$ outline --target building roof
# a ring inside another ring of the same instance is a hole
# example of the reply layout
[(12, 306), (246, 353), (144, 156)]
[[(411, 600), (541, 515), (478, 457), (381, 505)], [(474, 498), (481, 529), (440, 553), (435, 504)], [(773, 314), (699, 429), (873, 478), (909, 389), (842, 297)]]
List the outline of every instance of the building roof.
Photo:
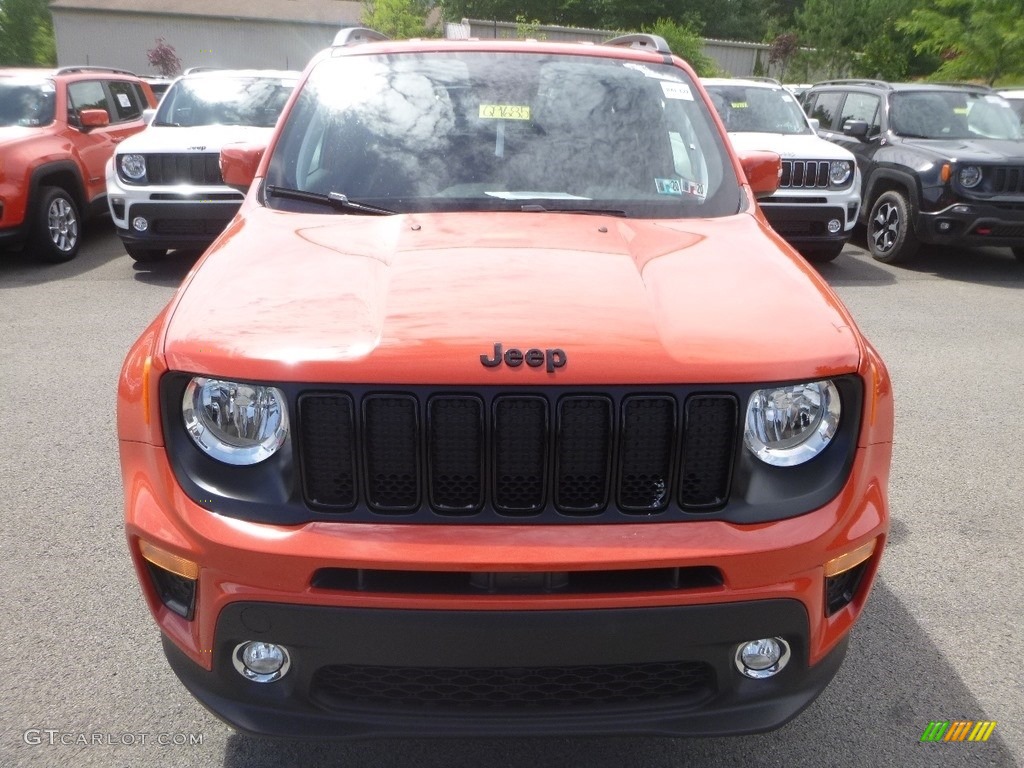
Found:
[(219, 0), (215, 4), (205, 0), (131, 0), (130, 5), (121, 0), (54, 0), (49, 4), (52, 11), (69, 10), (124, 14), (188, 16), (253, 20), (275, 22), (309, 23), (333, 25), (351, 24), (360, 18), (363, 8), (362, 2), (350, 0), (261, 0), (255, 3), (250, 0)]

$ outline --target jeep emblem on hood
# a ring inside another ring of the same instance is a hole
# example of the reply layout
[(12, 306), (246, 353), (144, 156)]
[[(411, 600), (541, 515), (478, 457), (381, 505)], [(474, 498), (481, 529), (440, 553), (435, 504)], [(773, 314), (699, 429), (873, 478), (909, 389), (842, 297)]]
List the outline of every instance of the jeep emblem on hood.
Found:
[(510, 348), (503, 353), (501, 343), (497, 341), (494, 345), (493, 358), (484, 353), (480, 357), (481, 363), (486, 367), (496, 367), (504, 363), (510, 367), (518, 367), (525, 362), (528, 366), (536, 368), (545, 365), (547, 372), (553, 373), (557, 369), (564, 367), (567, 362), (567, 355), (561, 348), (548, 348), (544, 350), (533, 348), (529, 349), (525, 352), (515, 348)]

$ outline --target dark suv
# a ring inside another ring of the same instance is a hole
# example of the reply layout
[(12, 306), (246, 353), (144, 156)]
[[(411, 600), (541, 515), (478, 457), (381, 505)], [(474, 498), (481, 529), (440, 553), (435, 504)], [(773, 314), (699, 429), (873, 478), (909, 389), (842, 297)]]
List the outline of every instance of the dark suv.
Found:
[(1024, 260), (1024, 144), (1021, 124), (1007, 100), (982, 85), (894, 84), (872, 80), (834, 80), (815, 84), (804, 96), (803, 106), (810, 117), (820, 120), (821, 135), (854, 152), (863, 177), (861, 219), (867, 226), (867, 245), (874, 259), (886, 263), (904, 262), (915, 254), (920, 243), (965, 246), (1009, 246), (1018, 259)]

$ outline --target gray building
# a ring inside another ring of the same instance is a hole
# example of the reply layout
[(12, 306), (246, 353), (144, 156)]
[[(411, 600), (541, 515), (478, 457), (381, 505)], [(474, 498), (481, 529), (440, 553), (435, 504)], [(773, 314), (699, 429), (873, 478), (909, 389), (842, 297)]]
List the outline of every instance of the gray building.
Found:
[(146, 56), (160, 37), (174, 48), (184, 68), (199, 66), (251, 68), (303, 69), (313, 55), (329, 45), (340, 27), (358, 24), (363, 8), (361, 1), (338, 0), (173, 0), (53, 0), (51, 6), (59, 66), (86, 64), (124, 68), (143, 75), (158, 74)]

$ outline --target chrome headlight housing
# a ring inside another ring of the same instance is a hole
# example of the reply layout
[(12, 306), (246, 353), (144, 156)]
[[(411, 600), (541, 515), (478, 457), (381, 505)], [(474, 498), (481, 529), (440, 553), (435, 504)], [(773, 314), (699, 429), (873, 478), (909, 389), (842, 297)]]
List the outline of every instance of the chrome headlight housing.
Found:
[(853, 174), (853, 162), (845, 160), (834, 160), (830, 162), (829, 171), (829, 179), (831, 184), (835, 186), (844, 186), (849, 182)]
[(745, 420), (744, 439), (745, 445), (758, 459), (772, 466), (788, 467), (805, 463), (820, 454), (829, 444), (837, 431), (841, 409), (839, 393), (831, 380), (818, 381), (757, 390), (751, 396), (748, 402)]
[(128, 153), (120, 155), (118, 159), (119, 169), (123, 177), (129, 180), (138, 182), (145, 178), (146, 174), (146, 161), (144, 155), (133, 153)]
[(289, 429), (287, 399), (279, 388), (195, 376), (187, 385), (182, 402), (182, 413), (186, 430), (194, 443), (206, 454), (224, 463), (239, 466), (256, 464), (272, 456), (285, 442)]
[(959, 168), (958, 177), (958, 181), (964, 188), (971, 189), (977, 186), (981, 183), (983, 174), (981, 168), (977, 166), (970, 165)]

